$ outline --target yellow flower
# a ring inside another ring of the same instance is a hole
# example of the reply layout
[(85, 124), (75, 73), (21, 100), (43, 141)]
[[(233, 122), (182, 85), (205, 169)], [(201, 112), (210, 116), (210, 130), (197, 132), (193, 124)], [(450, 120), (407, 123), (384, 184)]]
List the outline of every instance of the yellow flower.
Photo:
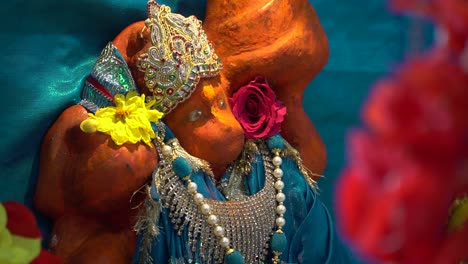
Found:
[(129, 142), (134, 144), (141, 141), (151, 146), (150, 142), (156, 136), (151, 126), (151, 122), (157, 122), (163, 117), (163, 113), (156, 110), (149, 109), (154, 105), (154, 101), (145, 104), (145, 95), (138, 96), (137, 92), (129, 92), (126, 96), (119, 94), (115, 95), (114, 100), (116, 107), (112, 106), (100, 109), (94, 114), (88, 114), (88, 118), (82, 122), (80, 126), (81, 130), (87, 133), (92, 133), (98, 131), (110, 135), (115, 144), (120, 145)]
[(41, 243), (40, 238), (29, 238), (18, 236), (11, 234), (6, 225), (8, 216), (4, 207), (0, 202), (0, 263), (5, 264), (22, 264), (29, 263), (39, 255), (41, 248)]

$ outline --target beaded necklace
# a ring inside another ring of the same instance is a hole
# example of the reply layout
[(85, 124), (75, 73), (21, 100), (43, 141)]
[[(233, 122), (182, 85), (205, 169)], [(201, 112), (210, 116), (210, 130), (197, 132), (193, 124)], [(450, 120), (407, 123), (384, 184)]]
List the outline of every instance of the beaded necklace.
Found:
[(281, 155), (284, 147), (283, 139), (278, 135), (265, 140), (248, 141), (251, 150), (254, 145), (254, 152), (250, 156), (260, 154), (263, 162), (265, 173), (265, 187), (255, 194), (235, 201), (222, 201), (206, 198), (198, 190), (198, 186), (191, 178), (193, 173), (204, 168), (204, 164), (198, 159), (188, 154), (173, 136), (168, 136), (164, 125), (158, 124), (158, 135), (165, 134), (164, 138), (157, 136), (155, 141), (160, 157), (158, 169), (154, 175), (152, 187), (150, 192), (153, 197), (161, 200), (162, 206), (169, 209), (169, 216), (178, 235), (187, 229), (189, 242), (193, 253), (198, 252), (202, 261), (208, 263), (240, 264), (245, 263), (263, 263), (269, 248), (272, 254), (272, 263), (279, 263), (279, 258), (287, 243), (285, 234), (281, 231), (286, 222), (283, 216), (287, 209), (284, 205), (285, 195), (282, 191), (284, 187)]

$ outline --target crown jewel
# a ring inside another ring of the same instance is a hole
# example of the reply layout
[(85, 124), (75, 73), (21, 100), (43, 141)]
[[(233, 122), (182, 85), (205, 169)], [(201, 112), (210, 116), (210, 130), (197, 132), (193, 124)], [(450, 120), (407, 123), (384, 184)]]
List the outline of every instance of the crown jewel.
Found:
[(154, 107), (158, 110), (167, 114), (178, 104), (186, 100), (192, 94), (201, 78), (212, 77), (218, 75), (222, 67), (222, 63), (215, 53), (202, 28), (202, 22), (193, 16), (185, 17), (179, 14), (171, 13), (170, 7), (158, 4), (153, 0), (148, 1), (148, 18), (145, 22), (146, 27), (150, 30), (150, 36), (152, 44), (147, 53), (142, 54), (137, 61), (137, 66), (140, 71), (145, 73), (145, 84), (153, 95), (150, 99), (155, 99), (156, 103)]

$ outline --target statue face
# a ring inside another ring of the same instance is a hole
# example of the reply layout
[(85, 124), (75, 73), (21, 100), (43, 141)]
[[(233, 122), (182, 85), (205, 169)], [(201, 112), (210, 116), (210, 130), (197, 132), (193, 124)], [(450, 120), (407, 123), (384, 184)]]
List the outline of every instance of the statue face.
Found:
[[(164, 121), (172, 130), (182, 145), (190, 154), (203, 159), (209, 162), (215, 174), (219, 176), (226, 168), (230, 163), (236, 159), (242, 150), (244, 142), (244, 133), (242, 128), (232, 113), (227, 100), (226, 92), (230, 86), (226, 80), (218, 76), (213, 78), (201, 79), (192, 95), (185, 102), (181, 103), (165, 117)], [(144, 74), (136, 68), (136, 62), (141, 54), (146, 53), (151, 45), (147, 32), (144, 37), (139, 37), (144, 25), (142, 21), (132, 25), (122, 32), (113, 42), (122, 53), (128, 63), (134, 78), (141, 92), (150, 95), (152, 94), (145, 85)]]
[(214, 172), (218, 175), (222, 173), (229, 163), (236, 159), (243, 147), (244, 139), (244, 133), (242, 128), (234, 116), (228, 103), (228, 99), (223, 86), (219, 77), (210, 79), (202, 79), (198, 85), (194, 93), (188, 100), (180, 104), (170, 113), (166, 116), (165, 121), (173, 131), (183, 147), (191, 154), (197, 157), (204, 159), (210, 163)]

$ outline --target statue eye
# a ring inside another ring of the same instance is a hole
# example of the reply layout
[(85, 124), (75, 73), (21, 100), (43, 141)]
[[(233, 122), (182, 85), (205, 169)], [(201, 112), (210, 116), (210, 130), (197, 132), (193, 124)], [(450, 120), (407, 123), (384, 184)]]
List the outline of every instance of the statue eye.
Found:
[(225, 98), (223, 98), (219, 100), (219, 108), (221, 109), (225, 109), (226, 107), (226, 103), (224, 99)]
[(193, 111), (189, 113), (189, 121), (194, 122), (199, 119), (202, 115), (203, 114), (201, 110), (196, 109), (196, 110)]

